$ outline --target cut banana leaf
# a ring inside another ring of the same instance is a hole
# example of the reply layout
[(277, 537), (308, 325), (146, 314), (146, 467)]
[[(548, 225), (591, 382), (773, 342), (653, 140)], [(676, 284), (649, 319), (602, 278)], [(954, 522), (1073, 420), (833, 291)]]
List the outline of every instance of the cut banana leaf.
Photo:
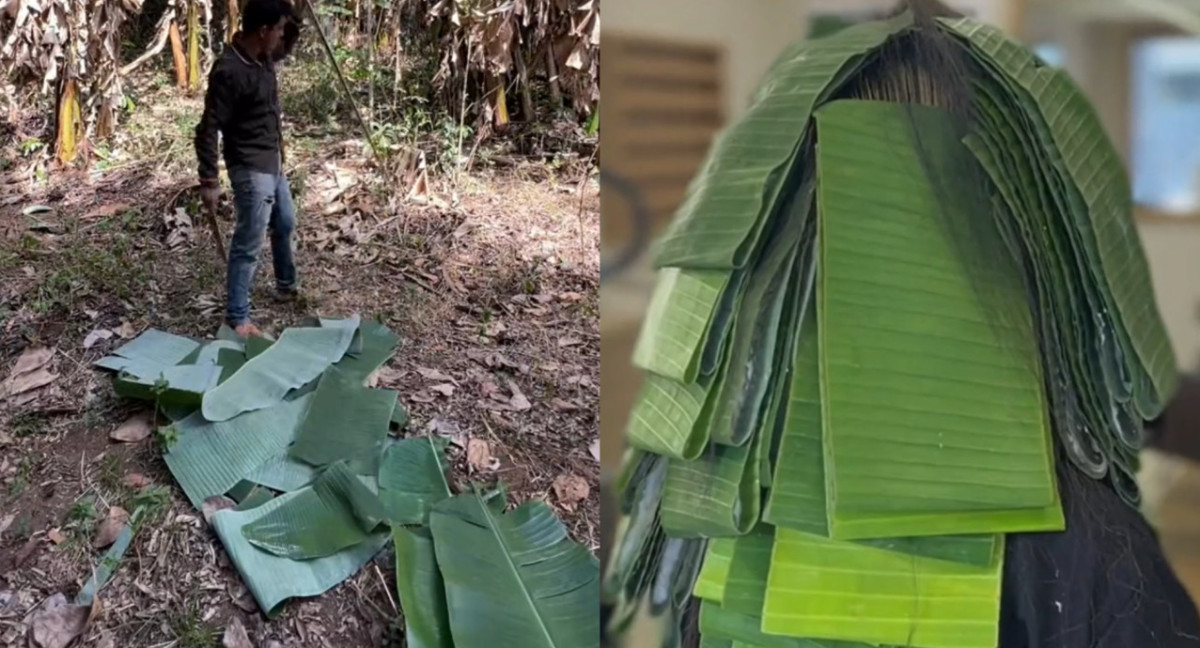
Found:
[(398, 400), (396, 392), (383, 389), (370, 389), (363, 387), (361, 379), (333, 366), (325, 370), (296, 434), (296, 440), (289, 453), (290, 457), (318, 467), (324, 466), (340, 460), (348, 460), (358, 474), (377, 474), (379, 467), (379, 459), (389, 428), (393, 409)]
[(196, 353), (194, 364), (205, 365), (221, 364), (220, 360), (224, 351), (245, 355), (245, 346), (241, 343), (218, 339), (207, 343), (200, 347)]
[(370, 535), (364, 541), (333, 555), (312, 560), (298, 561), (278, 556), (258, 548), (248, 542), (241, 531), (244, 527), (264, 517), (302, 495), (302, 491), (282, 495), (256, 508), (246, 511), (222, 510), (213, 515), (212, 525), (231, 560), (262, 610), (269, 616), (277, 615), (281, 603), (291, 597), (309, 597), (321, 594), (357, 572), (385, 545), (390, 536), (386, 531)]
[(700, 648), (739, 648), (739, 646), (744, 646), (749, 644), (742, 644), (726, 639), (721, 639), (704, 636), (705, 637), (701, 637)]
[(396, 525), (393, 529), (396, 560), (396, 573), (397, 587), (405, 623), (407, 648), (454, 648), (450, 627), (444, 586), (438, 566), (432, 537), (428, 529), (423, 527), (408, 528)]
[(276, 496), (270, 489), (255, 485), (251, 491), (239, 502), (235, 509), (239, 511), (251, 510), (272, 500)]
[(761, 435), (755, 435), (752, 441), (741, 446), (710, 444), (702, 456), (694, 461), (670, 460), (661, 509), (662, 526), (668, 535), (675, 537), (725, 537), (746, 534), (759, 519), (761, 496), (759, 480)]
[(863, 59), (890, 36), (912, 26), (912, 16), (900, 16), (892, 20), (858, 24), (820, 43), (799, 47), (794, 56), (779, 61), (763, 83), (757, 101), (744, 116), (717, 140), (702, 170), (689, 187), (688, 195), (661, 241), (656, 256), (658, 266), (719, 269), (741, 268), (746, 264), (796, 162), (812, 110), (862, 64)]
[(177, 365), (200, 347), (199, 343), (188, 338), (168, 333), (155, 329), (149, 329), (119, 348), (111, 355), (100, 359), (94, 366), (120, 372), (132, 363), (140, 363), (163, 367)]
[(224, 494), (260, 465), (284, 452), (293, 439), (296, 428), (310, 396), (293, 401), (281, 403), (269, 409), (255, 411), (224, 422), (208, 422), (199, 412), (175, 424), (178, 439), (163, 457), (169, 469), (193, 505), (198, 509), (206, 498)]
[(383, 517), (382, 504), (353, 474), (343, 461), (329, 467), (311, 486), (300, 491), (284, 505), (274, 509), (257, 520), (243, 527), (242, 532), (248, 542), (257, 547), (278, 556), (299, 560), (307, 560), (329, 556), (363, 541), (375, 531)]
[(733, 326), (728, 369), (715, 403), (710, 435), (713, 442), (730, 445), (742, 445), (759, 431), (773, 380), (778, 380), (776, 373), (778, 355), (786, 345), (778, 345), (780, 329), (787, 329), (788, 318), (784, 314), (794, 286), (795, 263), (812, 189), (811, 181), (806, 181), (789, 203), (803, 203), (803, 207), (788, 209), (784, 224), (771, 231), (772, 237), (761, 261), (754, 269)]
[(455, 648), (571, 648), (596, 645), (599, 637), (599, 564), (594, 556), (568, 538), (566, 530), (548, 507), (539, 502), (529, 502), (506, 514), (492, 507), (479, 494), (464, 494), (445, 501), (432, 510), (430, 521), (438, 565), (443, 577)]
[[(1047, 530), (1046, 510), (1057, 509), (1047, 418), (1032, 329), (1018, 277), (995, 273), (987, 292), (976, 290), (939, 222), (939, 197), (928, 179), (914, 145), (918, 130), (921, 146), (950, 161), (966, 153), (944, 113), (928, 108), (874, 102), (838, 101), (818, 112), (822, 265), (818, 294), (824, 458), (830, 530), (834, 538), (847, 539)], [(997, 515), (1011, 525), (1020, 510), (1029, 518), (1015, 529), (986, 522)], [(875, 536), (865, 529), (884, 519), (892, 524)], [(876, 191), (861, 192), (862, 177), (872, 177)], [(1009, 315), (1003, 324), (989, 318), (997, 311)]]
[(703, 637), (718, 640), (726, 640), (768, 648), (870, 648), (865, 644), (821, 641), (799, 637), (764, 633), (761, 629), (762, 620), (760, 615), (750, 615), (733, 612), (713, 602), (705, 601), (701, 604), (700, 619), (700, 630)]
[[(804, 309), (805, 320), (799, 329), (800, 341), (796, 348), (796, 367), (791, 386), (791, 401), (767, 506), (763, 515), (764, 522), (827, 537), (826, 498), (821, 429), (821, 408), (819, 398), (818, 332), (815, 307)], [(935, 536), (920, 538), (884, 538), (858, 541), (867, 545), (911, 555), (930, 557), (976, 565), (990, 564), (996, 538), (991, 535), (968, 536)]]
[[(114, 381), (114, 390), (120, 397), (156, 402), (161, 404), (191, 408), (199, 407), (206, 392), (217, 386), (220, 376), (220, 368), (214, 365), (181, 365), (157, 367), (151, 371), (139, 363), (135, 363), (119, 374)], [(136, 376), (133, 371), (139, 372)]]
[(285, 447), (280, 452), (246, 474), (245, 479), (265, 487), (279, 491), (286, 492), (297, 490), (312, 483), (316, 480), (318, 473), (317, 469), (305, 463), (291, 459), (288, 455), (288, 451)]
[(399, 337), (384, 325), (371, 319), (364, 319), (358, 327), (355, 337), (360, 346), (358, 353), (352, 355), (348, 354), (335, 364), (339, 369), (362, 384), (394, 355), (399, 345)]
[(204, 417), (211, 421), (226, 421), (244, 412), (249, 412), (271, 407), (283, 401), (288, 392), (304, 385), (317, 377), (334, 362), (342, 358), (353, 337), (353, 330), (343, 327), (328, 328), (294, 328), (284, 331), (277, 342), (261, 354), (250, 360), (227, 380), (204, 395), (202, 410)]
[(270, 348), (276, 342), (273, 339), (261, 336), (252, 335), (245, 341), (245, 354), (248, 361), (260, 355)]
[(709, 541), (701, 571), (693, 592), (694, 596), (719, 603), (723, 601), (732, 558), (737, 540), (733, 538), (717, 538)]
[(736, 539), (722, 601), (723, 608), (735, 613), (757, 616), (762, 614), (766, 584), (770, 569), (775, 532), (775, 528), (769, 525), (760, 524), (749, 534)]
[(641, 335), (635, 348), (633, 360), (634, 365), (649, 372), (686, 384), (696, 381), (712, 323), (723, 293), (729, 287), (732, 271), (688, 270), (677, 268), (665, 268), (659, 271), (654, 293), (645, 317)]
[(917, 648), (994, 648), (998, 642), (999, 606), (1003, 549), (999, 542), (990, 565), (982, 567), (909, 556), (858, 544), (838, 541), (780, 528), (776, 534), (761, 628), (770, 634), (805, 635), (827, 639), (910, 646)]
[(444, 455), (446, 445), (443, 439), (428, 437), (399, 440), (386, 449), (380, 464), (378, 481), (379, 485), (379, 497), (383, 504), (388, 519), (394, 524), (410, 525), (427, 524), (429, 512), (434, 506), (451, 496), (449, 485), (446, 478), (447, 467)]
[(667, 457), (688, 461), (697, 459), (709, 441), (708, 433), (715, 397), (709, 396), (720, 389), (703, 382), (686, 384), (674, 379), (651, 373), (646, 374), (638, 397), (630, 414), (626, 437), (633, 447)]
[(1124, 348), (1133, 352), (1124, 359), (1135, 366), (1148, 385), (1133, 381), (1138, 409), (1143, 418), (1155, 418), (1178, 383), (1176, 362), (1151, 289), (1148, 265), (1134, 226), (1129, 182), (1119, 155), (1103, 129), (1093, 106), (1063, 71), (1037, 64), (1034, 54), (993, 27), (968, 21), (947, 21), (948, 28), (962, 37), (980, 56), (990, 62), (1021, 90), (1017, 97), (1038, 117), (1033, 124), (1044, 137), (1043, 147), (1081, 195), (1087, 209), (1068, 210), (1080, 217), (1075, 220), (1090, 266), (1103, 276), (1097, 277), (1110, 299), (1119, 324), (1115, 331)]

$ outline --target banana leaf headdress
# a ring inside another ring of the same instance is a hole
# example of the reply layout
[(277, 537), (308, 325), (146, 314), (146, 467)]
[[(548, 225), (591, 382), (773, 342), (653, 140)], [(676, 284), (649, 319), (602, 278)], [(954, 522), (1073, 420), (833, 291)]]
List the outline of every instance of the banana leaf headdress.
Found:
[(1002, 583), (1020, 537), (1072, 530), (1080, 492), (1126, 502), (1114, 524), (1138, 526), (1136, 472), (1144, 421), (1157, 417), (1176, 385), (1176, 364), (1153, 297), (1146, 260), (1133, 222), (1129, 186), (1121, 161), (1091, 106), (1070, 79), (994, 27), (952, 15), (933, 3), (911, 2), (892, 16), (790, 47), (774, 64), (745, 116), (720, 136), (657, 250), (658, 281), (634, 358), (646, 378), (628, 425), (629, 452), (619, 485), (622, 516), (604, 587), (615, 636), (646, 616), (665, 620), (667, 646), (679, 645), (697, 601), (703, 646), (994, 648), (998, 645)]

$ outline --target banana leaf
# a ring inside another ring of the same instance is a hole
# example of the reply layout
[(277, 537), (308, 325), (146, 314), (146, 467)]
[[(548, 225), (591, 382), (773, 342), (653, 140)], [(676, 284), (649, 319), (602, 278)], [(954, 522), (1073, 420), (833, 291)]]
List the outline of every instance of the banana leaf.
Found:
[(248, 361), (260, 355), (270, 348), (276, 342), (273, 339), (261, 336), (252, 335), (248, 337), (245, 343), (245, 354)]
[(1045, 151), (1078, 195), (1085, 208), (1066, 211), (1076, 216), (1073, 224), (1081, 236), (1082, 248), (1105, 293), (1116, 321), (1114, 332), (1131, 373), (1136, 406), (1144, 419), (1156, 418), (1174, 391), (1178, 379), (1175, 358), (1152, 292), (1148, 266), (1132, 216), (1132, 201), (1128, 179), (1119, 155), (1106, 135), (1093, 106), (1063, 71), (1039, 64), (1033, 53), (992, 26), (966, 21), (946, 21), (948, 29), (962, 38), (981, 59), (985, 59), (1004, 74), (1027, 112), (1037, 116), (1033, 122)]
[(407, 648), (454, 648), (449, 622), (444, 585), (438, 566), (432, 536), (427, 528), (395, 526), (392, 532), (395, 546), (397, 587), (405, 624)]
[(115, 350), (112, 355), (104, 357), (95, 363), (95, 366), (115, 371), (122, 371), (131, 363), (139, 362), (160, 367), (176, 366), (200, 347), (199, 343), (188, 338), (168, 333), (155, 329), (148, 329), (134, 339)]
[(765, 587), (771, 564), (772, 549), (774, 542), (775, 528), (769, 525), (759, 524), (751, 533), (736, 539), (734, 551), (730, 564), (723, 597), (721, 603), (723, 608), (732, 612), (754, 616), (761, 615), (764, 603)]
[(385, 326), (375, 320), (363, 319), (357, 328), (354, 339), (359, 345), (359, 351), (352, 354), (348, 351), (346, 356), (337, 362), (335, 366), (343, 372), (353, 377), (362, 384), (394, 355), (398, 347), (399, 337)]
[(566, 530), (548, 507), (540, 502), (528, 502), (505, 514), (477, 493), (460, 495), (438, 504), (429, 517), (438, 565), (444, 581), (453, 642), (456, 648), (571, 648), (597, 645), (599, 634), (599, 566), (595, 556), (568, 538)]
[(306, 396), (293, 401), (285, 401), (271, 408), (253, 411), (224, 422), (210, 422), (199, 411), (174, 425), (178, 438), (164, 455), (165, 462), (191, 503), (198, 509), (206, 498), (225, 494), (260, 465), (284, 452), (292, 441), (298, 424), (311, 396)]
[(662, 527), (671, 537), (723, 537), (743, 535), (758, 521), (761, 503), (761, 496), (759, 479), (761, 442), (763, 435), (755, 435), (751, 441), (741, 446), (710, 444), (704, 454), (695, 461), (670, 460), (661, 508)]
[(386, 543), (390, 536), (387, 532), (374, 533), (356, 545), (332, 555), (312, 560), (299, 561), (275, 555), (249, 544), (242, 532), (243, 528), (285, 506), (294, 499), (303, 496), (301, 492), (283, 494), (260, 506), (247, 511), (223, 510), (213, 515), (212, 524), (229, 557), (262, 610), (271, 618), (279, 613), (282, 603), (290, 598), (318, 596), (360, 570)]
[(703, 636), (701, 639), (700, 648), (738, 648), (739, 645), (749, 645), (747, 644), (739, 644), (730, 640)]
[(272, 554), (297, 560), (308, 560), (328, 556), (364, 541), (378, 528), (384, 517), (382, 502), (353, 474), (345, 462), (338, 462), (326, 469), (311, 486), (300, 490), (283, 505), (242, 528), (242, 533), (249, 543)]
[[(731, 286), (732, 271), (688, 270), (677, 268), (665, 268), (659, 271), (654, 292), (643, 323), (642, 332), (636, 345), (633, 358), (634, 365), (649, 372), (686, 384), (694, 383), (700, 371), (701, 361), (722, 296)], [(723, 335), (722, 331), (712, 331), (716, 335)]]
[(728, 269), (744, 267), (758, 244), (760, 235), (800, 154), (811, 112), (863, 64), (864, 59), (890, 36), (912, 26), (912, 16), (900, 16), (890, 20), (856, 25), (818, 44), (807, 43), (797, 48), (792, 56), (779, 60), (763, 83), (756, 100), (745, 116), (717, 139), (705, 165), (689, 187), (688, 195), (658, 245), (655, 263), (661, 267)]
[(817, 636), (825, 639), (911, 646), (918, 648), (996, 648), (999, 628), (999, 602), (1004, 545), (998, 542), (991, 563), (983, 567), (904, 555), (855, 543), (844, 542), (781, 528), (776, 534), (763, 610), (762, 631), (772, 634)]
[(266, 503), (273, 499), (275, 495), (270, 489), (255, 485), (244, 498), (239, 501), (235, 509), (241, 511), (250, 510)]
[(347, 459), (358, 474), (373, 475), (379, 471), (379, 459), (389, 428), (393, 409), (397, 401), (397, 393), (391, 390), (365, 388), (360, 378), (333, 365), (325, 370), (309, 402), (308, 408), (296, 432), (295, 442), (288, 453), (290, 457), (318, 467)]
[(666, 457), (688, 461), (697, 459), (709, 441), (709, 426), (719, 384), (704, 380), (700, 382), (687, 384), (674, 379), (651, 373), (645, 375), (639, 394), (631, 412), (627, 428), (627, 439), (632, 447)]
[(245, 479), (265, 487), (279, 491), (286, 492), (297, 490), (312, 483), (316, 480), (318, 473), (317, 469), (307, 464), (290, 458), (288, 454), (288, 448), (286, 447), (246, 474)]
[(354, 335), (354, 331), (346, 327), (328, 328), (293, 328), (285, 330), (278, 340), (260, 355), (250, 360), (227, 380), (204, 394), (202, 410), (205, 419), (218, 422), (226, 421), (240, 414), (271, 407), (283, 401), (288, 392), (304, 385), (320, 375), (333, 363), (342, 358)]
[(394, 524), (410, 525), (427, 524), (429, 512), (434, 506), (451, 496), (446, 474), (448, 468), (444, 456), (446, 441), (436, 438), (426, 437), (400, 440), (387, 448), (380, 463), (378, 481), (380, 498), (388, 519)]
[[(860, 539), (1061, 529), (1044, 399), (1032, 327), (1019, 275), (993, 271), (987, 292), (977, 290), (938, 220), (942, 200), (926, 175), (916, 142), (944, 163), (960, 164), (965, 151), (942, 110), (878, 102), (838, 101), (818, 112), (821, 222), (821, 268), (818, 302), (824, 464), (826, 472), (829, 529), (835, 539)], [(874, 192), (861, 192), (863, 177), (873, 178)], [(990, 319), (998, 311), (1008, 314), (1003, 324)], [(950, 189), (973, 190), (967, 182)], [(861, 250), (875, 248), (868, 258)]]
[(693, 592), (695, 597), (720, 603), (723, 601), (732, 560), (737, 539), (733, 538), (716, 538), (709, 541), (701, 571)]
[(166, 405), (193, 408), (200, 406), (205, 393), (218, 385), (221, 373), (220, 368), (214, 365), (185, 365), (165, 366), (151, 368), (135, 361), (118, 374), (113, 383), (115, 391), (120, 397), (155, 402)]
[(723, 640), (767, 648), (869, 648), (866, 644), (818, 640), (784, 635), (764, 633), (761, 629), (762, 621), (761, 616), (736, 613), (710, 601), (703, 601), (701, 605), (699, 628), (702, 636), (714, 640)]

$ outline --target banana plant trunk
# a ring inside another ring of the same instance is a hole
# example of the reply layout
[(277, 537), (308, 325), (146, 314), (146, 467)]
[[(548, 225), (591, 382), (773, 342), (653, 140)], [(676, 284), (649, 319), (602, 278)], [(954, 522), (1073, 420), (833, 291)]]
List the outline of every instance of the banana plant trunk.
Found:
[(188, 80), (187, 65), (186, 57), (178, 24), (175, 20), (170, 21), (169, 34), (173, 58), (177, 87), (181, 89), (186, 89)]
[(200, 39), (199, 10), (195, 2), (191, 2), (188, 6), (187, 20), (188, 24), (187, 79), (188, 90), (193, 92), (198, 90), (200, 86)]
[(69, 78), (64, 82), (59, 102), (56, 141), (57, 157), (60, 163), (65, 165), (75, 161), (83, 131), (82, 112), (76, 79)]

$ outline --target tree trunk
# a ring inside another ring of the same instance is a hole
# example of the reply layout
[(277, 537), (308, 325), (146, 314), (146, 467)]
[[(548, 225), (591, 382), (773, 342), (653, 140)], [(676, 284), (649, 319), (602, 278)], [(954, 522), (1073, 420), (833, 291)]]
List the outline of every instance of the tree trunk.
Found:
[(556, 112), (561, 109), (563, 105), (563, 99), (559, 82), (557, 66), (555, 59), (554, 47), (552, 42), (548, 42), (546, 48), (546, 67), (551, 103)]
[(75, 160), (82, 131), (82, 115), (76, 80), (68, 78), (63, 85), (63, 89), (59, 99), (58, 118), (56, 141), (57, 156), (59, 161), (65, 165)]
[(514, 52), (514, 59), (518, 74), (518, 81), (521, 99), (522, 113), (523, 120), (527, 123), (533, 123), (535, 118), (528, 71), (522, 49), (519, 45)]
[(494, 75), (488, 74), (490, 87), (489, 94), (494, 96), (494, 124), (497, 132), (503, 132), (507, 127), (510, 120), (507, 107), (507, 99), (505, 89), (505, 77), (501, 75)]
[(181, 89), (186, 89), (187, 85), (187, 64), (180, 32), (176, 21), (172, 20), (169, 28), (169, 32), (177, 85)]
[(187, 20), (188, 24), (188, 48), (187, 57), (188, 89), (193, 92), (198, 90), (200, 86), (200, 37), (199, 10), (194, 0), (188, 4)]

